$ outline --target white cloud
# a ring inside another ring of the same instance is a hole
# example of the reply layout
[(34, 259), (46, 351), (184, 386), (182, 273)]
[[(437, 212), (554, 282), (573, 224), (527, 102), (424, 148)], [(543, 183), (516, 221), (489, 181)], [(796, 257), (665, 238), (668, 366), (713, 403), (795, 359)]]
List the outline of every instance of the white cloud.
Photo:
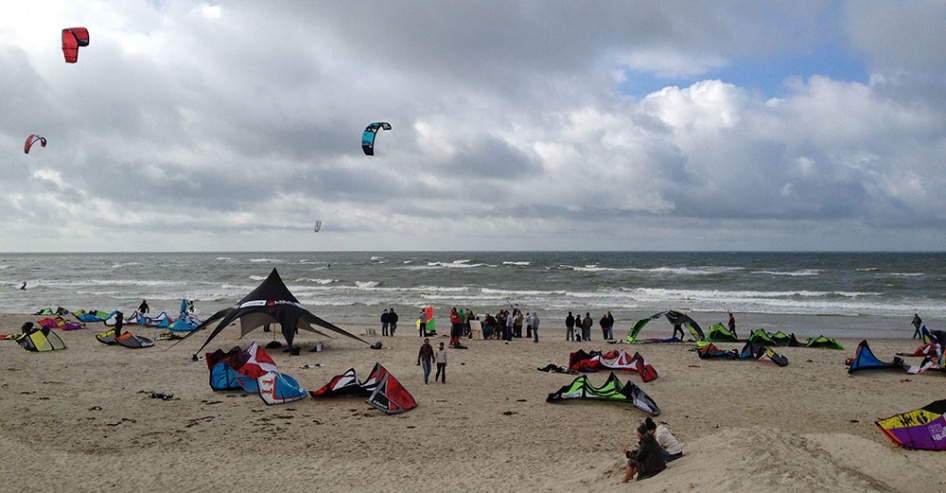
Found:
[[(134, 0), (126, 2), (44, 2), (32, 8), (11, 7), (0, 20), (0, 91), (0, 145), (7, 149), (0, 199), (1, 250), (298, 249), (699, 249), (722, 223), (740, 242), (712, 244), (721, 248), (821, 248), (823, 239), (812, 232), (835, 231), (837, 247), (860, 248), (866, 230), (882, 239), (901, 235), (904, 223), (915, 227), (929, 243), (909, 247), (937, 249), (943, 238), (942, 157), (946, 147), (945, 70), (932, 21), (890, 12), (887, 20), (856, 3), (844, 3), (837, 28), (868, 62), (872, 75), (868, 83), (809, 75), (788, 81), (776, 99), (720, 78), (699, 79), (709, 70), (809, 50), (832, 13), (818, 2), (695, 4), (687, 12), (654, 2), (612, 3), (594, 11), (570, 3), (490, 2), (468, 5), (308, 2), (152, 3)], [(693, 79), (637, 98), (620, 94), (624, 71)], [(63, 64), (58, 32), (71, 24), (89, 26), (92, 40), (75, 65)], [(359, 139), (366, 122), (390, 120), (394, 130), (379, 135), (376, 157), (362, 156)], [(901, 33), (916, 25), (921, 38), (892, 45), (876, 26), (895, 26)], [(16, 152), (27, 134), (44, 133), (50, 144), (27, 155)], [(929, 2), (911, 3), (933, 20), (945, 9)], [(314, 243), (310, 223), (318, 216), (325, 226)], [(78, 236), (68, 227), (47, 227), (81, 222), (89, 228)], [(160, 245), (141, 239), (160, 229)]]

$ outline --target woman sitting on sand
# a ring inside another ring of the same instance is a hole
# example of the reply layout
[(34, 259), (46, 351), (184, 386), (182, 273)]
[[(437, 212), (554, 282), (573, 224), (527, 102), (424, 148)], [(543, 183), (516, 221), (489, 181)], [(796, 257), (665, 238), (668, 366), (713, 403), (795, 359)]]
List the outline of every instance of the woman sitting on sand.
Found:
[(670, 462), (679, 458), (683, 457), (683, 449), (679, 442), (672, 434), (668, 428), (664, 425), (657, 426), (655, 422), (648, 416), (645, 421), (645, 426), (648, 432), (653, 436), (660, 447), (662, 456), (666, 462)]
[(636, 473), (638, 481), (645, 478), (653, 476), (666, 469), (666, 463), (661, 453), (661, 450), (654, 437), (648, 432), (645, 424), (641, 424), (636, 431), (639, 442), (639, 448), (635, 450), (629, 451), (626, 448), (621, 450), (627, 458), (627, 468), (622, 483), (627, 483)]

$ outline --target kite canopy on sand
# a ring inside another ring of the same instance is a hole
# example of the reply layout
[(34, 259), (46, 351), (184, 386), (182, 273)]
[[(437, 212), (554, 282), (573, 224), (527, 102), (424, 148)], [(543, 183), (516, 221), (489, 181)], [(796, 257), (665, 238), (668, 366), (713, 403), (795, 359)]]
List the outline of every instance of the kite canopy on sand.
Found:
[(29, 333), (19, 335), (14, 338), (23, 349), (33, 352), (46, 352), (67, 349), (61, 338), (47, 327), (42, 327), (33, 329)]
[(376, 362), (366, 381), (360, 381), (353, 367), (340, 375), (333, 377), (331, 381), (316, 391), (310, 391), (311, 396), (316, 399), (338, 396), (355, 395), (367, 396), (366, 403), (389, 414), (399, 414), (411, 410), (417, 406), (416, 400), (386, 368)]
[[(629, 343), (641, 342), (638, 337), (643, 328), (650, 322), (661, 317), (666, 317), (669, 322), (673, 325), (679, 325), (686, 328), (696, 341), (705, 341), (706, 337), (699, 324), (687, 315), (678, 311), (670, 310), (671, 311), (661, 312), (644, 319), (639, 320), (632, 326), (625, 341)], [(656, 342), (660, 341), (667, 342), (677, 342), (672, 338), (666, 341), (660, 340), (650, 340), (647, 342)]]
[(866, 340), (863, 340), (857, 347), (855, 355), (848, 369), (848, 373), (853, 373), (864, 370), (900, 369), (904, 369), (904, 362), (902, 358), (895, 356), (892, 362), (884, 362), (878, 359), (871, 350)]
[(660, 415), (660, 409), (652, 399), (641, 389), (630, 381), (623, 384), (612, 371), (605, 383), (600, 387), (595, 387), (586, 375), (579, 376), (570, 384), (562, 387), (557, 391), (548, 395), (547, 402), (558, 402), (571, 399), (592, 400), (599, 400), (631, 403), (636, 407), (654, 416)]
[(272, 357), (255, 342), (246, 350), (236, 347), (227, 352), (220, 350), (207, 354), (206, 359), (210, 374), (210, 386), (215, 391), (219, 391), (240, 389), (251, 394), (258, 394), (267, 405), (282, 404), (306, 398), (308, 394), (293, 377), (281, 373)]
[(946, 450), (946, 399), (933, 402), (921, 408), (874, 422), (888, 438), (898, 446), (909, 449), (932, 450)]
[(195, 352), (198, 353), (209, 344), (212, 339), (233, 322), (240, 319), (241, 337), (256, 329), (268, 324), (277, 323), (281, 326), (287, 344), (291, 348), (297, 330), (304, 330), (330, 337), (325, 333), (315, 328), (317, 326), (348, 337), (368, 345), (368, 342), (314, 315), (305, 308), (288, 289), (274, 267), (269, 275), (259, 286), (238, 302), (235, 306), (218, 311), (191, 332), (186, 335), (185, 339), (195, 333), (216, 323), (216, 326), (202, 346)]

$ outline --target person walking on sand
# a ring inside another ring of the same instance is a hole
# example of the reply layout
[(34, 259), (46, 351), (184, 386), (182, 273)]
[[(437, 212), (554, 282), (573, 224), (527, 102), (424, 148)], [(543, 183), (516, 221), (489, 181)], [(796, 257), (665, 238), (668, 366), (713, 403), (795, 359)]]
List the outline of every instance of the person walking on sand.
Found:
[(729, 312), (728, 313), (728, 328), (734, 337), (737, 337), (736, 330), (736, 326), (734, 317), (731, 311)]
[(447, 362), (447, 352), (443, 342), (440, 342), (439, 347), (435, 352), (434, 357), (437, 369), (435, 376), (435, 382), (439, 380), (445, 384), (445, 378)]
[(916, 312), (911, 323), (916, 328), (913, 335), (913, 339), (920, 338), (922, 339), (921, 328), (922, 324), (923, 324), (922, 320)]
[(434, 356), (433, 349), (429, 343), (429, 339), (425, 338), (423, 343), (419, 351), (417, 361), (417, 365), (423, 367), (424, 383), (428, 384), (429, 375), (431, 371), (431, 366)]
[(143, 299), (141, 303), (138, 308), (139, 313), (142, 315), (145, 315), (150, 312), (150, 308), (146, 300)]
[(426, 331), (427, 315), (426, 310), (422, 309), (419, 316), (419, 322), (418, 329), (420, 337), (426, 337)]

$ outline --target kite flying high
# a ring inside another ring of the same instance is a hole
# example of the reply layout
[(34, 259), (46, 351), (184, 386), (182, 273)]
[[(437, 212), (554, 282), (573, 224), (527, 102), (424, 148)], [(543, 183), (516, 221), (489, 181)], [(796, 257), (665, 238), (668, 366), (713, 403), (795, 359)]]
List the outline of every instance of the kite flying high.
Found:
[(78, 55), (78, 47), (89, 46), (89, 32), (87, 28), (81, 27), (73, 27), (71, 28), (66, 28), (62, 30), (62, 47), (63, 53), (66, 63), (76, 63)]
[(365, 154), (369, 156), (374, 156), (374, 144), (377, 132), (380, 130), (390, 131), (392, 127), (389, 122), (373, 122), (368, 125), (363, 132), (362, 141), (362, 148)]

